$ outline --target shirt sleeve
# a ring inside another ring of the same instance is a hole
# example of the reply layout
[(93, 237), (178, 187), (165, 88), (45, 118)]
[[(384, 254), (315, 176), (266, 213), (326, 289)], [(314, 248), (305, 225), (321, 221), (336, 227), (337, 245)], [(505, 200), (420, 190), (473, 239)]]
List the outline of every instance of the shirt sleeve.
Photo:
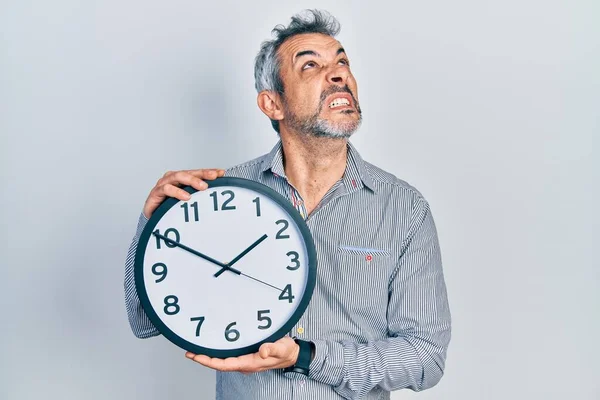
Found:
[(130, 326), (135, 336), (139, 338), (147, 338), (159, 335), (159, 332), (147, 316), (141, 305), (135, 285), (134, 272), (134, 264), (137, 247), (141, 234), (148, 220), (142, 212), (139, 218), (136, 233), (133, 239), (128, 252), (125, 265), (124, 287), (125, 297), (125, 303)]
[(388, 338), (370, 342), (315, 340), (315, 355), (310, 365), (309, 378), (334, 386), (335, 391), (346, 399), (360, 398), (377, 386), (388, 391), (406, 388), (418, 391), (430, 388), (439, 382), (443, 374), (447, 349), (451, 335), (451, 318), (442, 268), (441, 255), (435, 224), (428, 204), (422, 197), (415, 206), (408, 235), (404, 241), (403, 251), (389, 285), (388, 320)]

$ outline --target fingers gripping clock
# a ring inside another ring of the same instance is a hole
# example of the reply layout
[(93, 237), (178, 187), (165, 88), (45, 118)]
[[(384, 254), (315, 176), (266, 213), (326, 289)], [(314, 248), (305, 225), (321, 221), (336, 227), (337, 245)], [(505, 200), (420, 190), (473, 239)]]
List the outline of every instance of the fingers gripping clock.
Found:
[(316, 276), (316, 253), (311, 234), (303, 219), (287, 200), (269, 187), (250, 180), (228, 177), (208, 181), (209, 189), (201, 191), (188, 187), (182, 188), (192, 195), (186, 202), (171, 197), (164, 201), (152, 215), (140, 237), (135, 258), (135, 284), (142, 306), (151, 321), (164, 336), (178, 346), (193, 353), (221, 358), (238, 356), (256, 352), (263, 342), (273, 342), (287, 334), (298, 321), (308, 305), (314, 288)]

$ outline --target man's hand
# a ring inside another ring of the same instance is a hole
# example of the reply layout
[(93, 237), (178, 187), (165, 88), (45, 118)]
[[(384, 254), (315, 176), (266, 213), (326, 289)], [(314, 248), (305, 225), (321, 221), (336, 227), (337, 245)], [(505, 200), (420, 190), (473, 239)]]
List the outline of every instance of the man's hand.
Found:
[(209, 180), (213, 180), (224, 175), (226, 170), (220, 169), (199, 169), (195, 170), (170, 171), (166, 172), (162, 178), (158, 180), (155, 186), (151, 191), (145, 203), (143, 211), (145, 217), (149, 219), (158, 206), (168, 197), (173, 197), (183, 201), (189, 200), (191, 197), (187, 192), (180, 188), (180, 186), (189, 185), (200, 191), (208, 189), (208, 184), (202, 179)]
[(286, 336), (273, 343), (266, 343), (262, 344), (257, 353), (223, 359), (213, 358), (203, 355), (196, 355), (190, 352), (186, 352), (186, 357), (203, 365), (216, 370), (227, 372), (241, 372), (246, 374), (251, 373), (274, 369), (286, 368), (295, 364), (297, 360), (299, 351), (299, 347), (291, 337)]

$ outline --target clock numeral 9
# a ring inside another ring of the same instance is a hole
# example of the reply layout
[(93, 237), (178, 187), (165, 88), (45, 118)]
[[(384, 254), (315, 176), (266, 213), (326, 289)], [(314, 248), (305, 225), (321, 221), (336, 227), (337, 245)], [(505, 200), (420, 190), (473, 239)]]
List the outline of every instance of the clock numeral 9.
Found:
[(272, 324), (272, 320), (268, 317), (263, 315), (270, 313), (270, 310), (260, 310), (257, 312), (258, 318), (257, 316), (258, 321), (265, 321), (267, 325), (258, 325), (258, 329), (262, 329), (262, 330), (270, 328)]
[[(180, 306), (178, 304), (178, 298), (173, 295), (169, 295), (165, 297), (164, 302), (165, 303), (164, 310), (165, 314), (169, 315), (173, 315), (177, 314), (180, 310)], [(170, 308), (174, 308), (174, 310), (170, 312)]]
[(284, 289), (279, 296), (279, 300), (288, 300), (289, 303), (292, 303), (293, 299), (296, 297), (292, 295), (292, 293), (291, 284), (287, 284)]
[[(158, 262), (160, 263), (155, 263), (152, 267), (152, 273), (157, 276), (162, 276), (158, 279), (154, 281), (157, 283), (162, 281), (166, 278), (167, 274), (167, 266), (163, 263)], [(160, 268), (160, 271), (157, 270)]]
[[(228, 204), (233, 200), (235, 196), (234, 192), (229, 190), (225, 190), (220, 194), (224, 196), (228, 194), (229, 198), (225, 200), (221, 206), (221, 210), (232, 210), (236, 209), (236, 206), (229, 206)], [(217, 192), (215, 191), (210, 194), (211, 197), (213, 197), (214, 209), (214, 211), (219, 211), (217, 196)]]
[[(173, 241), (179, 243), (180, 239), (180, 235), (178, 231), (174, 228), (170, 228), (165, 231), (164, 236)], [(157, 249), (161, 249), (161, 241), (162, 239), (157, 236), (156, 235)], [(172, 248), (176, 247), (176, 245), (172, 243), (163, 240), (165, 243), (167, 247)], [(168, 236), (172, 233), (174, 233), (174, 238)], [(160, 234), (160, 230), (157, 229), (155, 232), (159, 234)]]
[(196, 337), (199, 337), (200, 333), (200, 329), (205, 319), (205, 317), (193, 317), (189, 320), (192, 321), (198, 321), (198, 323), (196, 329)]
[(188, 208), (190, 207), (194, 209), (194, 219), (196, 222), (199, 221), (198, 204), (197, 200), (196, 202), (192, 203), (193, 204), (188, 205), (188, 203), (183, 203), (180, 207), (184, 209), (184, 214), (185, 222), (189, 222), (189, 212)]
[(289, 266), (285, 267), (289, 270), (297, 270), (300, 266), (299, 258), (299, 254), (297, 252), (293, 251), (289, 251), (289, 252), (285, 254), (288, 256), (292, 256), (291, 263), (292, 261), (295, 265), (293, 266)]
[(290, 236), (286, 234), (283, 234), (283, 233), (289, 226), (289, 222), (286, 220), (282, 220), (284, 219), (276, 221), (277, 226), (278, 225), (282, 224), (284, 226), (277, 232), (276, 237), (276, 239), (286, 239), (290, 238)]
[(239, 331), (231, 328), (235, 325), (236, 325), (236, 322), (233, 322), (227, 326), (224, 334), (227, 341), (232, 342), (236, 341), (239, 339), (240, 335)]

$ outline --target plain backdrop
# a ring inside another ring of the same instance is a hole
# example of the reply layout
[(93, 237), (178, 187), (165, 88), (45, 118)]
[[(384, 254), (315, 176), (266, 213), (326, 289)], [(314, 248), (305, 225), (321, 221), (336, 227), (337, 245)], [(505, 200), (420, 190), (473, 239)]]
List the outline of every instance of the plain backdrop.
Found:
[(600, 265), (594, 252), (593, 230), (600, 224), (597, 208), (600, 165), (591, 148), (600, 131), (600, 2), (591, 1), (435, 1), (431, 2), (251, 1), (53, 1), (0, 1), (0, 91), (1, 245), (0, 399), (214, 399), (214, 372), (186, 359), (183, 351), (162, 337), (139, 341), (130, 331), (124, 306), (123, 275), (125, 256), (147, 193), (166, 170), (231, 166), (269, 151), (278, 138), (256, 105), (252, 64), (261, 42), (270, 38), (270, 30), (306, 7), (330, 10), (343, 25), (339, 39), (348, 52), (358, 84), (364, 123), (352, 140), (364, 158), (417, 187), (430, 203), (438, 230), (454, 326), (444, 378), (436, 387), (418, 394), (406, 389), (393, 393), (392, 399), (504, 400), (509, 399), (600, 399)]

